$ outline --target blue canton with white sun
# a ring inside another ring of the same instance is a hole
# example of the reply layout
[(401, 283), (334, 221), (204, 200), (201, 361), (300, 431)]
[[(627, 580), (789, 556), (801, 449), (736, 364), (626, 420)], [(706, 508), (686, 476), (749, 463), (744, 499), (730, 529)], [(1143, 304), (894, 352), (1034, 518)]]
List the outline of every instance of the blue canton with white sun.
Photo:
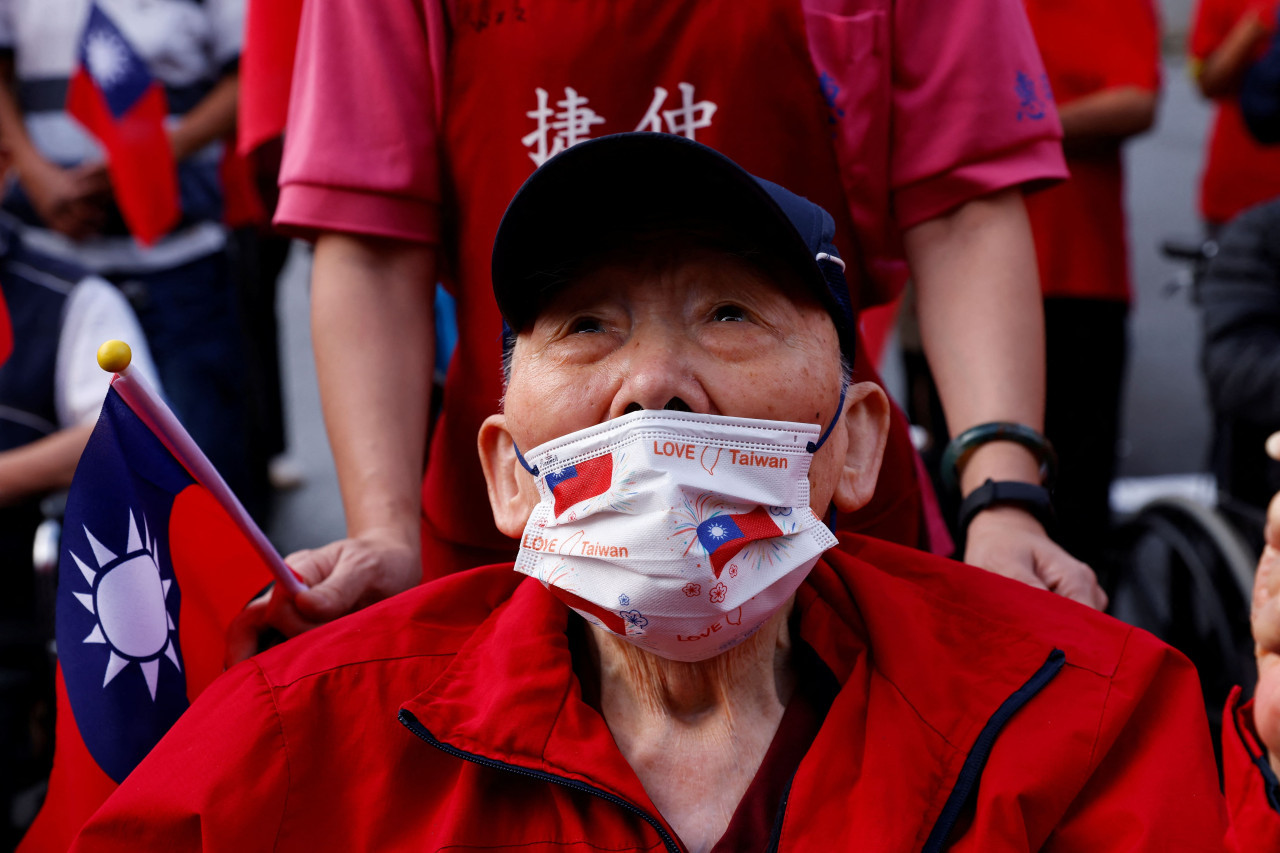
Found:
[(185, 668), (177, 637), (181, 598), (170, 557), (167, 525), (175, 495), (192, 482), (189, 476), (113, 394), (109, 397), (71, 488), (65, 517), (57, 600), (57, 650), (75, 723), (93, 759), (114, 781), (121, 782), (187, 708)]

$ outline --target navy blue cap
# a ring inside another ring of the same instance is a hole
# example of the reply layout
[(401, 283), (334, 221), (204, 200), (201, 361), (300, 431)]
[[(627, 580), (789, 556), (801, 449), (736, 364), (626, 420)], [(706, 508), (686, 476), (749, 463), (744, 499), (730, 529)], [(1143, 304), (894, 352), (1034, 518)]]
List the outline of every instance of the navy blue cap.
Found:
[(695, 219), (727, 225), (795, 271), (830, 312), (839, 334), (842, 350), (852, 365), (857, 330), (842, 261), (834, 244), (834, 220), (823, 208), (773, 183), (751, 175), (727, 157), (700, 143), (671, 134), (636, 132), (601, 137), (577, 144), (552, 158), (530, 176), (510, 202), (498, 229), (492, 255), (492, 278), (496, 302), (507, 324), (518, 331), (534, 319), (548, 281), (548, 274), (596, 251), (605, 236)]

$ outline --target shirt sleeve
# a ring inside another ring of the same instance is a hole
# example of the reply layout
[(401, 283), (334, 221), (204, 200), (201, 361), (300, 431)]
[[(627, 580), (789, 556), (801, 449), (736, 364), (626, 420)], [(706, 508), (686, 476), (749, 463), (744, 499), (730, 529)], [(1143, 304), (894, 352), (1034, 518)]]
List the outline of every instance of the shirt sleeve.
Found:
[(94, 423), (100, 411), (111, 377), (97, 365), (97, 348), (106, 340), (117, 339), (128, 343), (132, 351), (131, 367), (137, 370), (158, 390), (159, 384), (154, 363), (142, 329), (131, 307), (118, 290), (100, 278), (88, 277), (77, 284), (68, 297), (56, 359), (55, 376), (55, 402), (61, 428)]
[(303, 236), (326, 230), (359, 233), (435, 244), (439, 238), (441, 196), (438, 131), (444, 36), (443, 12), (436, 0), (386, 0), (374, 9), (364, 0), (327, 0), (305, 3), (300, 30), (281, 175), (281, 196), (275, 223)]
[(890, 181), (896, 218), (901, 228), (909, 228), (981, 195), (1030, 182), (1065, 178), (1067, 174), (1060, 144), (1062, 134), (1045, 71), (1020, 0), (973, 0), (961, 4), (950, 0), (900, 0), (895, 7), (893, 30), (892, 152)]

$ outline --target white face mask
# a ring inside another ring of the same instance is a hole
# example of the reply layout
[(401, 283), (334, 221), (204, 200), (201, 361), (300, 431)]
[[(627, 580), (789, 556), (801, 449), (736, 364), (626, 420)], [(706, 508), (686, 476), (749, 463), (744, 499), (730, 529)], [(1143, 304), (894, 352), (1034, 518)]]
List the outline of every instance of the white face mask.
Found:
[(657, 655), (676, 661), (701, 661), (721, 653), (747, 639), (790, 598), (822, 553), (838, 541), (810, 508), (807, 475), (813, 453), (825, 438), (814, 425), (665, 411), (642, 411), (561, 437), (531, 450), (524, 463), (535, 476), (541, 499), (525, 528), (515, 570), (538, 579), (555, 595), (589, 621)]

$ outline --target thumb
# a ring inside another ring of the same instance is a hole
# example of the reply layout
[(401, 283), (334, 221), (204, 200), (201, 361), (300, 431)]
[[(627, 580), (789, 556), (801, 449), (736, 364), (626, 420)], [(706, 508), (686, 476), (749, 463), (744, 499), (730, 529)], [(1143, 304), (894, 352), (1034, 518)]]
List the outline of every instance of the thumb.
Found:
[(300, 615), (305, 619), (317, 622), (331, 621), (353, 610), (363, 589), (361, 573), (339, 554), (328, 572), (324, 567), (315, 568), (301, 564), (303, 560), (316, 560), (320, 555), (314, 551), (304, 555), (294, 567), (304, 577), (320, 576), (324, 579), (296, 595), (294, 605)]
[(259, 635), (266, 623), (266, 617), (271, 591), (262, 594), (238, 613), (232, 620), (227, 629), (224, 668), (229, 668), (235, 664), (250, 657), (256, 653), (258, 648)]

